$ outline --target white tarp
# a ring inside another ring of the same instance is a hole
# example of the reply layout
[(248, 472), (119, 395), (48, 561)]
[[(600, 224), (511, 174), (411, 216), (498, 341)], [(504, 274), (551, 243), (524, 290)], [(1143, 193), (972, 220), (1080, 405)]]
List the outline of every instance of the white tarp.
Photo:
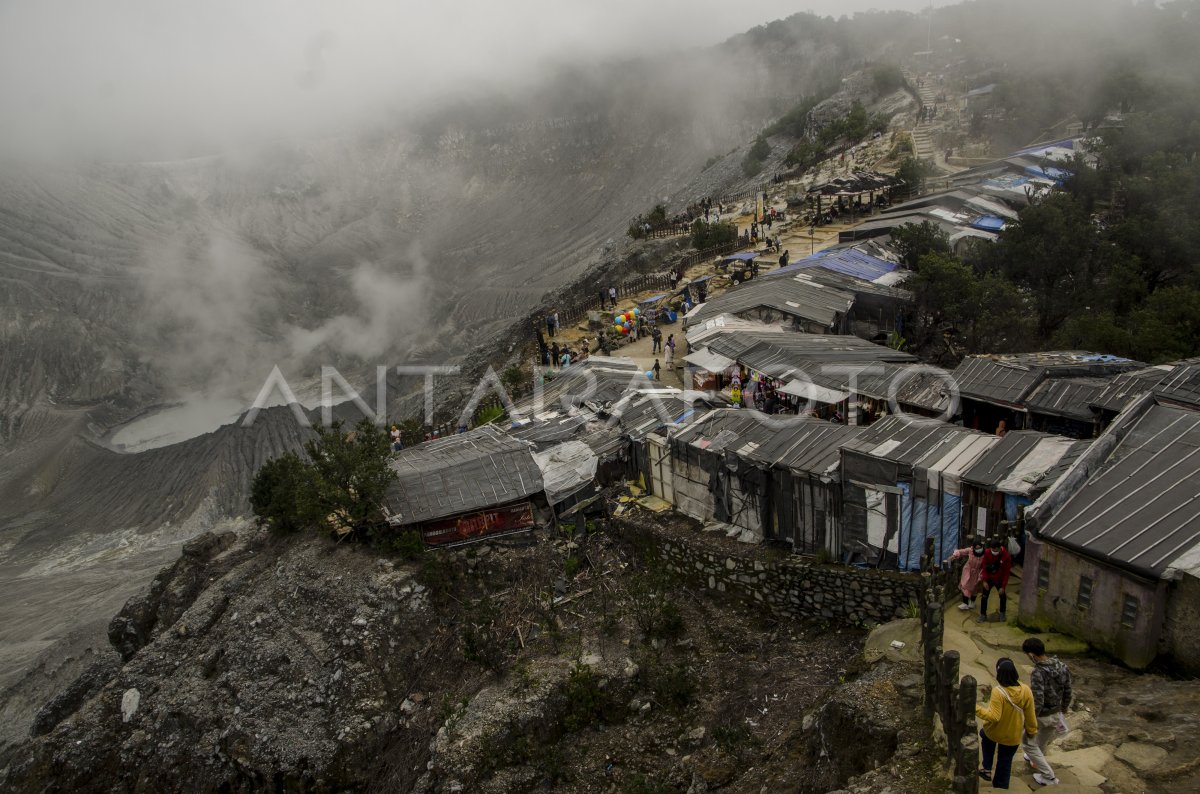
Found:
[(940, 447), (934, 450), (916, 464), (918, 468), (926, 468), (927, 483), (931, 490), (941, 490), (948, 495), (959, 495), (961, 474), (988, 450), (1000, 441), (1000, 437), (989, 435), (973, 434), (963, 436), (948, 450)]
[(791, 380), (778, 391), (808, 400), (828, 404), (837, 404), (849, 398), (848, 394), (814, 384), (806, 380)]
[(1033, 488), (1045, 473), (1059, 462), (1076, 441), (1068, 438), (1052, 437), (1040, 440), (1036, 446), (1019, 461), (1015, 465), (1005, 478), (996, 486), (998, 492), (1029, 496)]
[(533, 453), (533, 457), (542, 474), (546, 496), (552, 506), (559, 503), (594, 480), (598, 466), (598, 457), (583, 441), (571, 440), (559, 444), (544, 451)]
[(685, 356), (684, 360), (708, 372), (717, 373), (724, 371), (735, 363), (733, 359), (714, 353), (706, 348), (692, 352)]

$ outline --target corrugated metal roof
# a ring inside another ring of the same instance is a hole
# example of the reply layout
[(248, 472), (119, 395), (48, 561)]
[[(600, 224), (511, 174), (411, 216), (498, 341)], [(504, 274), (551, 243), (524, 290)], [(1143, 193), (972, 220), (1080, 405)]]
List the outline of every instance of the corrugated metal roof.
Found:
[[(1153, 578), (1161, 577), (1175, 560), (1200, 544), (1200, 412), (1151, 403), (1140, 415), (1124, 417), (1128, 432), (1067, 501), (1051, 515), (1039, 533), (1048, 540), (1127, 567)], [(1106, 433), (1125, 432), (1115, 424)]]
[(1055, 378), (1051, 377), (1039, 384), (1028, 397), (1025, 402), (1026, 408), (1031, 412), (1064, 417), (1081, 421), (1091, 421), (1094, 417), (1090, 406), (1105, 389), (1110, 380), (1102, 378)]
[(533, 444), (512, 437), (489, 424), (472, 431), (404, 449), (389, 460), (389, 466), (398, 477), (389, 488), (384, 501), (392, 516), (389, 520), (396, 524), (418, 523), (525, 499), (544, 490), (542, 475), (533, 457)]
[(983, 455), (1002, 440), (998, 437), (980, 434), (965, 434), (953, 439), (949, 445), (933, 449), (917, 462), (915, 468), (925, 471), (927, 481), (930, 487), (940, 489), (949, 494), (958, 494), (962, 474)]
[(907, 363), (916, 361), (914, 356), (847, 335), (822, 335), (798, 333), (779, 334), (746, 332), (720, 335), (708, 339), (707, 346), (711, 352), (732, 359), (753, 370), (784, 380), (802, 370), (810, 374), (814, 373), (813, 364), (837, 365), (841, 366), (879, 362)]
[(728, 290), (698, 307), (696, 313), (687, 317), (688, 327), (715, 315), (725, 313), (734, 315), (758, 309), (770, 309), (786, 315), (816, 323), (822, 327), (831, 327), (854, 306), (855, 296), (853, 292), (826, 286), (797, 274), (789, 277), (768, 280), (758, 279)]
[(963, 397), (1022, 409), (1033, 390), (1047, 377), (1065, 378), (1111, 375), (1139, 366), (1136, 362), (1114, 356), (1078, 351), (1053, 351), (1036, 353), (1012, 355), (969, 356), (954, 370), (953, 375)]
[(1200, 358), (1194, 358), (1120, 374), (1114, 377), (1103, 391), (1095, 399), (1093, 404), (1106, 410), (1116, 412), (1122, 409), (1139, 394), (1150, 391), (1171, 402), (1193, 406), (1200, 406)]
[(583, 402), (610, 403), (620, 398), (629, 390), (653, 389), (659, 385), (646, 378), (640, 366), (631, 359), (622, 357), (611, 357), (594, 354), (584, 361), (559, 371), (554, 377), (546, 381), (541, 390), (540, 406), (534, 394), (515, 405), (517, 415), (530, 416), (536, 410), (539, 417), (567, 411)]
[(836, 470), (839, 460), (839, 450), (844, 444), (862, 434), (862, 429), (800, 416), (766, 416), (757, 412), (740, 409), (715, 409), (672, 437), (680, 442), (700, 446), (722, 437), (721, 447), (746, 460), (761, 464), (765, 467), (779, 466), (795, 471), (816, 474), (828, 474)]
[(866, 429), (863, 435), (846, 445), (845, 450), (902, 464), (914, 465), (933, 451), (966, 436), (981, 436), (977, 432), (937, 420), (910, 416), (888, 416)]
[[(968, 468), (962, 475), (962, 481), (1004, 492), (1032, 496), (1048, 487), (1065, 469), (1057, 469), (1066, 456), (1073, 461), (1089, 443), (1033, 431), (1009, 431), (1000, 441)], [(1052, 471), (1057, 471), (1053, 479), (1046, 476)]]
[(888, 260), (870, 255), (853, 248), (831, 248), (802, 259), (793, 264), (766, 274), (765, 278), (774, 278), (778, 276), (814, 267), (818, 267), (862, 280), (872, 282), (896, 270), (900, 265)]
[(674, 393), (630, 395), (613, 406), (613, 411), (618, 421), (620, 431), (631, 438), (639, 439), (650, 433), (667, 426), (677, 426), (693, 421), (705, 408), (697, 408), (691, 397), (675, 389)]

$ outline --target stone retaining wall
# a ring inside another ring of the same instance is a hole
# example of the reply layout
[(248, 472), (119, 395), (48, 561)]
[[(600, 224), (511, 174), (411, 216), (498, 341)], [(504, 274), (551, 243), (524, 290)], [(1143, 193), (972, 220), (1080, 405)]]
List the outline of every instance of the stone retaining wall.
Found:
[(612, 523), (619, 533), (656, 554), (669, 571), (696, 585), (748, 603), (762, 605), (778, 615), (804, 619), (818, 618), (854, 624), (879, 623), (910, 616), (909, 606), (923, 604), (926, 578), (916, 574), (856, 569), (852, 567), (817, 563), (798, 556), (780, 556), (758, 546), (735, 550), (720, 548), (700, 537), (693, 540), (683, 533), (669, 532), (650, 525), (618, 519)]

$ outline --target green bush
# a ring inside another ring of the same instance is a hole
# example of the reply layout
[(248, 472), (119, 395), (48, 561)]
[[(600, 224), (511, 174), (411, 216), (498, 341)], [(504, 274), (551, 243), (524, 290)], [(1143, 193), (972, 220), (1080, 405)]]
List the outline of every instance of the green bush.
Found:
[(564, 687), (565, 705), (565, 713), (563, 719), (563, 726), (569, 732), (574, 732), (601, 721), (605, 704), (603, 691), (595, 674), (589, 666), (577, 663), (572, 670)]
[(770, 155), (771, 147), (764, 135), (760, 134), (743, 159), (742, 164), (743, 174), (747, 177), (753, 177), (762, 171), (765, 159)]
[(872, 77), (876, 93), (882, 95), (890, 93), (900, 88), (904, 83), (904, 76), (900, 67), (892, 64), (884, 64), (875, 67), (872, 71)]
[(371, 533), (371, 542), (374, 547), (382, 551), (394, 554), (406, 560), (415, 560), (421, 558), (426, 550), (426, 545), (420, 533), (415, 530), (396, 530), (389, 527), (379, 527), (373, 529)]
[(690, 669), (685, 664), (674, 664), (672, 665), (657, 665), (652, 668), (650, 676), (651, 689), (657, 701), (666, 707), (682, 710), (690, 704), (699, 685)]
[(713, 247), (726, 244), (735, 241), (738, 236), (736, 224), (728, 222), (708, 222), (698, 218), (691, 226), (691, 240), (693, 247), (699, 250), (706, 250)]
[(475, 425), (478, 426), (489, 424), (498, 420), (505, 416), (505, 410), (503, 406), (497, 405), (481, 408), (475, 417)]

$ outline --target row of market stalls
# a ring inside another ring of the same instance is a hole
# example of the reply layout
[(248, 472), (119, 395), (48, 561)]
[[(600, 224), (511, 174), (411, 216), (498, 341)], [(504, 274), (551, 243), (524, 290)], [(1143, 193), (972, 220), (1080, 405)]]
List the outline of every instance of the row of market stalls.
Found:
[(729, 290), (694, 308), (684, 319), (684, 329), (690, 329), (722, 314), (767, 323), (783, 323), (794, 330), (818, 334), (855, 334), (868, 339), (903, 329), (905, 316), (911, 303), (911, 294), (899, 286), (907, 274), (893, 261), (849, 248), (821, 252)]
[(1011, 355), (984, 355), (967, 357), (952, 373), (961, 398), (961, 418), (964, 425), (985, 431), (995, 431), (1003, 421), (1005, 429), (1034, 429), (1077, 438), (1092, 438), (1103, 424), (1097, 406), (1109, 386), (1118, 376), (1146, 369), (1144, 364), (1119, 357), (1083, 351), (1054, 351)]
[(944, 179), (941, 188), (912, 199), (886, 207), (879, 215), (839, 233), (840, 243), (851, 243), (884, 238), (900, 227), (909, 224), (929, 223), (945, 232), (953, 249), (959, 254), (973, 240), (995, 241), (1003, 228), (1017, 220), (1019, 210), (1054, 189), (1070, 176), (1076, 154), (1081, 151), (1078, 140), (1064, 140), (1023, 149), (999, 160), (960, 172)]
[(759, 400), (756, 407), (770, 412), (804, 413), (822, 418), (839, 416), (849, 425), (866, 425), (894, 410), (947, 418), (957, 411), (949, 372), (921, 364), (913, 355), (849, 335), (795, 333), (782, 326), (751, 321), (728, 315), (719, 315), (692, 327), (686, 337), (689, 352), (684, 358), (689, 365), (692, 388), (726, 393), (735, 373), (743, 382), (743, 388), (767, 389), (776, 402)]
[(649, 462), (642, 474), (649, 491), (681, 512), (701, 521), (726, 524), (745, 541), (776, 541), (800, 553), (819, 554), (854, 564), (917, 571), (927, 538), (933, 538), (935, 553), (943, 559), (977, 533), (997, 532), (1003, 521), (1016, 522), (1022, 508), (1047, 488), (1088, 444), (1038, 433), (1020, 433), (1002, 439), (931, 419), (894, 415), (870, 428), (851, 427), (803, 416), (768, 417), (753, 411), (719, 408), (694, 414), (693, 421), (663, 426), (631, 442), (648, 450), (645, 457), (634, 451), (633, 458)]

